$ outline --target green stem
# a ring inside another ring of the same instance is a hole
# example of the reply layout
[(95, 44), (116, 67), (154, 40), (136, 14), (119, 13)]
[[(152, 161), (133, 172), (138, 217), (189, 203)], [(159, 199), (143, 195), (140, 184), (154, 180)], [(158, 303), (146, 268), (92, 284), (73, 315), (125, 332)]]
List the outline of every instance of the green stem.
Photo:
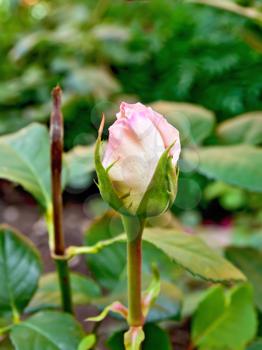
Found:
[(128, 322), (130, 326), (143, 326), (144, 321), (144, 317), (142, 311), (142, 234), (144, 226), (144, 220), (140, 220), (135, 217), (122, 216), (123, 224), (127, 234), (127, 261), (128, 283)]
[(69, 313), (73, 313), (72, 300), (71, 290), (70, 285), (70, 273), (67, 260), (59, 258), (54, 258), (58, 275), (59, 282), (61, 295), (62, 305), (62, 307), (64, 311)]
[(61, 293), (61, 299), (63, 310), (66, 312), (73, 313), (72, 299), (71, 295), (70, 276), (67, 258), (65, 254), (65, 248), (64, 235), (62, 221), (63, 204), (62, 201), (62, 182), (61, 178), (62, 172), (63, 137), (63, 117), (61, 111), (61, 90), (58, 85), (53, 91), (53, 110), (51, 115), (50, 128), (51, 150), (51, 168), (52, 200), (52, 205), (53, 209), (52, 214), (52, 228), (54, 236), (53, 257), (55, 261)]

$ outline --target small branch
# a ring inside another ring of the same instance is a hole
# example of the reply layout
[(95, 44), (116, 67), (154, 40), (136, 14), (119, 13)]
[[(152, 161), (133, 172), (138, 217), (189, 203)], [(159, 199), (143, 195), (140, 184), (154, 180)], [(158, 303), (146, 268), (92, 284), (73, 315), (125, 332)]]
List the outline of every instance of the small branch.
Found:
[(126, 235), (122, 234), (124, 235), (117, 236), (111, 239), (106, 240), (102, 241), (99, 242), (94, 245), (90, 246), (79, 247), (77, 246), (72, 246), (68, 247), (66, 251), (66, 255), (67, 259), (70, 259), (77, 255), (86, 254), (95, 254), (99, 252), (108, 246), (114, 243), (118, 242), (122, 242), (126, 241)]
[(62, 198), (62, 186), (61, 182), (62, 172), (63, 137), (63, 117), (61, 111), (61, 92), (62, 94), (61, 87), (57, 86), (52, 90), (53, 102), (53, 109), (51, 114), (50, 127), (51, 155), (50, 153), (51, 163), (51, 173), (52, 195), (52, 202), (53, 208), (52, 217), (54, 233), (54, 252), (53, 257), (55, 261), (60, 287), (63, 310), (66, 312), (72, 313), (73, 312), (69, 271), (67, 257), (65, 257), (65, 246), (62, 222), (62, 213), (63, 209)]

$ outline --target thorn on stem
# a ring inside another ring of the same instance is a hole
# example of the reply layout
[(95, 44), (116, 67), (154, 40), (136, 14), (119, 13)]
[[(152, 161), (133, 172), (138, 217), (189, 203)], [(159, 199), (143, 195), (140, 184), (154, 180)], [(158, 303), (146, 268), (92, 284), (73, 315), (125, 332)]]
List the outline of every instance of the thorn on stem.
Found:
[(105, 116), (103, 112), (101, 122), (99, 127), (98, 134), (101, 139), (102, 135), (105, 123)]

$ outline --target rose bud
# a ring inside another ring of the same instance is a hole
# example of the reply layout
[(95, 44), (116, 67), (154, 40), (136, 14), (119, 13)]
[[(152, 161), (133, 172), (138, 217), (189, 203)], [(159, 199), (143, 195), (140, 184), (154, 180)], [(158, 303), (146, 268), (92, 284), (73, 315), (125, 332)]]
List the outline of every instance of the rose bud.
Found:
[(98, 178), (98, 184), (102, 197), (106, 201), (116, 210), (123, 214), (144, 217), (159, 215), (168, 209), (172, 204), (176, 196), (178, 172), (177, 169), (177, 164), (180, 152), (180, 142), (178, 130), (167, 122), (163, 116), (140, 103), (133, 104), (129, 104), (122, 102), (120, 106), (120, 112), (116, 114), (117, 119), (109, 129), (109, 139), (101, 162), (100, 149), (101, 139), (104, 123), (104, 117), (101, 124), (95, 152), (95, 161)]

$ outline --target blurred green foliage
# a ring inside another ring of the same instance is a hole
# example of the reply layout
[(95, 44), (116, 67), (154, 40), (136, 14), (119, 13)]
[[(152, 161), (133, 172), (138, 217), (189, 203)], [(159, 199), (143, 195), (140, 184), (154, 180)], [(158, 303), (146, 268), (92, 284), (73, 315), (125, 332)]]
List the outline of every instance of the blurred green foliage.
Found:
[[(261, 67), (262, 39), (260, 23), (236, 14), (202, 5), (170, 0), (139, 1), (77, 0), (73, 2), (28, 0), (0, 0), (0, 26), (4, 29), (0, 33), (0, 50), (2, 58), (0, 64), (0, 133), (11, 132), (33, 121), (47, 121), (50, 108), (49, 102), (51, 89), (58, 81), (64, 89), (64, 111), (66, 123), (66, 149), (70, 148), (77, 144), (91, 144), (96, 135), (96, 129), (102, 110), (111, 117), (117, 108), (116, 104), (120, 99), (137, 100), (148, 103), (159, 100), (186, 101), (202, 105), (215, 112), (218, 119), (225, 119), (234, 115), (260, 109), (262, 105), (261, 95), (262, 83), (259, 71)], [(257, 7), (261, 6), (261, 1), (237, 1), (240, 5)]]
[[(262, 65), (262, 22), (251, 17), (252, 9), (261, 14), (262, 0), (242, 0), (226, 2), (240, 7), (234, 12), (203, 5), (209, 0), (163, 0), (141, 1), (77, 0), (73, 2), (34, 0), (0, 0), (0, 26), (4, 29), (0, 33), (0, 50), (2, 57), (0, 64), (0, 134), (15, 131), (34, 121), (47, 123), (50, 111), (50, 91), (56, 83), (60, 83), (64, 91), (63, 108), (65, 119), (65, 145), (66, 151), (79, 144), (92, 144), (96, 137), (101, 114), (105, 111), (108, 123), (117, 110), (120, 100), (139, 101), (150, 104), (179, 129), (184, 150), (196, 145), (251, 144), (259, 147), (261, 143), (262, 78), (260, 73)], [(223, 184), (214, 184), (204, 189), (212, 182), (196, 172), (198, 164), (190, 166), (181, 158), (180, 165), (180, 189), (173, 211), (187, 219), (196, 208), (193, 220), (197, 224), (202, 217), (220, 218), (233, 212), (259, 216), (261, 209), (261, 194), (253, 195), (248, 191)], [(73, 188), (80, 183), (89, 186), (91, 177), (85, 177), (87, 160), (83, 163), (85, 149), (76, 148), (67, 155), (71, 160), (74, 182), (70, 184)], [(80, 164), (83, 168), (82, 178), (75, 177), (75, 170), (79, 172)], [(220, 8), (225, 1), (219, 1)], [(215, 0), (211, 3), (216, 6)]]

